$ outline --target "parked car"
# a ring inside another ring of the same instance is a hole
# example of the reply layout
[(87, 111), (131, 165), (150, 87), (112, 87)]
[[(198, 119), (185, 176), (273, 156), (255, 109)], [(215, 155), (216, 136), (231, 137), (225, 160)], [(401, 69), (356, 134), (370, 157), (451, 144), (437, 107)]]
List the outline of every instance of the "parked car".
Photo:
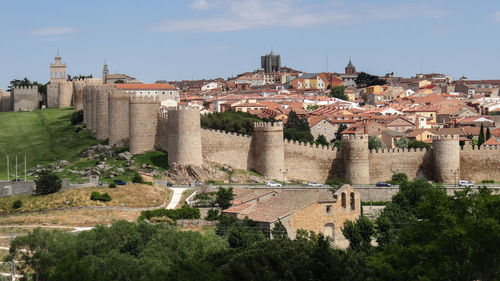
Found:
[(474, 183), (470, 181), (463, 180), (459, 180), (458, 184), (460, 188), (461, 187), (473, 187), (474, 185)]
[(312, 187), (323, 187), (323, 184), (315, 182), (311, 182), (307, 184), (309, 185), (307, 186)]
[(12, 182), (20, 182), (24, 180), (21, 179), (13, 179)]
[(127, 185), (127, 182), (123, 181), (125, 180), (117, 179), (119, 180), (114, 180), (114, 183), (117, 185), (122, 185), (120, 186)]
[(167, 187), (171, 187), (174, 185), (170, 182), (167, 182)]
[(391, 184), (384, 182), (377, 182), (376, 185), (378, 187), (391, 187)]
[(198, 181), (194, 181), (194, 186), (203, 186), (204, 184)]
[(283, 186), (281, 184), (276, 182), (271, 181), (267, 183), (267, 186), (272, 187), (279, 187)]

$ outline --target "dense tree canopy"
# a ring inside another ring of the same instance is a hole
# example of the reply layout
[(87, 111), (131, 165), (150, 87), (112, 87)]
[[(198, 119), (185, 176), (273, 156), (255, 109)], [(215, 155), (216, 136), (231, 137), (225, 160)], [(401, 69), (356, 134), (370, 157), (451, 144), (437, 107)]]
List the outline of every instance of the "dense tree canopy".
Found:
[[(76, 234), (38, 229), (25, 236), (19, 236), (13, 240), (7, 261), (15, 257), (17, 268), (27, 276), (26, 280), (114, 280), (342, 280), (497, 280), (500, 275), (500, 236), (500, 197), (484, 187), (475, 192), (467, 188), (449, 197), (440, 185), (433, 185), (425, 180), (403, 181), (399, 190), (374, 223), (362, 215), (357, 221), (344, 223), (342, 233), (351, 242), (347, 250), (341, 250), (331, 247), (331, 238), (301, 229), (296, 230), (296, 239), (287, 239), (285, 226), (278, 221), (270, 232), (257, 223), (247, 219), (240, 220), (232, 216), (221, 215), (215, 233), (182, 231), (176, 227), (165, 224), (130, 223), (119, 220), (110, 226), (98, 226), (94, 229)], [(376, 237), (377, 245), (371, 242)], [(270, 240), (270, 233), (275, 239)]]
[(358, 87), (366, 87), (376, 85), (382, 85), (386, 84), (386, 81), (382, 79), (375, 75), (371, 75), (367, 73), (363, 72), (362, 72), (360, 73), (359, 73), (355, 81), (355, 82)]
[(229, 132), (233, 132), (241, 134), (253, 135), (253, 122), (262, 122), (263, 120), (254, 115), (247, 113), (241, 112), (228, 111), (224, 112), (216, 112), (201, 116), (201, 127), (206, 128), (221, 130)]
[(343, 86), (338, 86), (331, 88), (330, 92), (330, 96), (334, 98), (335, 98), (347, 101), (348, 99), (347, 95), (345, 95), (345, 87)]

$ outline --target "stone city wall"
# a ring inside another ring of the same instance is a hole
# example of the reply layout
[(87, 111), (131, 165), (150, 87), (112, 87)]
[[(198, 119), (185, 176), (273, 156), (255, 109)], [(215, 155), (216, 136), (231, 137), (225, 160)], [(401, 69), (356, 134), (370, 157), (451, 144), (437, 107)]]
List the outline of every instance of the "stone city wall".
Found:
[(39, 101), (38, 86), (22, 87), (13, 87), (11, 94), (11, 103), (13, 111), (32, 111), (39, 108)]
[(251, 144), (252, 138), (247, 135), (243, 135), (216, 130), (206, 129), (202, 129), (201, 132), (202, 153), (205, 160), (222, 164), (228, 165), (236, 169), (248, 170), (252, 167), (251, 150)]
[(73, 91), (73, 85), (71, 81), (65, 81), (59, 83), (58, 103), (57, 107), (61, 108), (65, 107), (69, 107), (72, 105)]
[(57, 108), (59, 104), (59, 84), (57, 83), (51, 83), (47, 85), (47, 107), (50, 108)]
[(327, 178), (339, 174), (342, 167), (342, 160), (340, 152), (335, 148), (329, 147), (325, 147), (286, 140), (284, 143), (286, 178), (294, 180), (310, 181), (315, 182), (325, 182)]
[(412, 180), (418, 178), (425, 178), (432, 179), (432, 151), (424, 149), (380, 149), (378, 150), (371, 150), (369, 159), (370, 165), (370, 183), (374, 183), (383, 181), (387, 181), (391, 179), (393, 174), (398, 173), (405, 173), (411, 181)]
[(477, 147), (473, 148), (467, 145), (460, 152), (460, 179), (456, 180), (470, 180), (477, 183), (483, 180), (500, 180), (500, 147), (496, 146), (481, 146), (479, 150)]

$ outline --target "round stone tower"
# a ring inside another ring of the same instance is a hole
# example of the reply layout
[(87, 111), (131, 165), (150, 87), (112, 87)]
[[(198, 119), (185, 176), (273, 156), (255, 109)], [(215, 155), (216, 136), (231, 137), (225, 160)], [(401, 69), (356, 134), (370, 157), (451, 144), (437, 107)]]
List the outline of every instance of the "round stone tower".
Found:
[(100, 90), (97, 95), (97, 104), (96, 108), (97, 112), (96, 133), (96, 140), (106, 140), (108, 137), (108, 100), (110, 92), (112, 92), (116, 89), (112, 86), (97, 86)]
[(99, 92), (99, 88), (96, 86), (92, 87), (91, 88), (91, 131), (92, 135), (96, 136), (95, 135), (96, 133), (96, 129), (97, 119), (96, 121), (97, 115), (97, 96)]
[(272, 123), (268, 122), (259, 122), (254, 124), (253, 148), (254, 169), (260, 174), (269, 179), (277, 179), (282, 180), (286, 172), (284, 167), (284, 152), (283, 129), (283, 123), (281, 122)]
[(460, 173), (460, 156), (459, 135), (447, 135), (445, 136), (437, 136), (433, 137), (432, 150), (433, 159), (434, 167), (434, 179), (436, 182), (449, 183), (453, 183), (459, 179)]
[(157, 98), (135, 97), (130, 97), (129, 102), (129, 151), (133, 154), (140, 154), (154, 149), (159, 108), (159, 101)]
[(84, 100), (83, 102), (84, 96), (84, 92), (83, 94), (85, 83), (83, 80), (74, 80), (73, 83), (73, 102), (74, 110), (76, 111), (83, 110), (83, 106)]
[(200, 113), (199, 109), (192, 107), (172, 107), (168, 109), (167, 141), (168, 155), (168, 159), (169, 165), (176, 163), (184, 165), (191, 165), (200, 166), (203, 164), (201, 139)]
[(345, 174), (345, 179), (349, 181), (353, 184), (370, 184), (369, 165), (369, 157), (370, 153), (368, 145), (368, 135), (354, 136), (356, 135), (344, 135), (342, 139), (343, 143), (342, 152), (344, 162)]
[(110, 145), (124, 146), (129, 138), (129, 98), (130, 94), (127, 92), (113, 92), (109, 94), (108, 109), (108, 125), (109, 133), (108, 137)]
[(90, 86), (85, 86), (83, 89), (83, 121), (88, 129), (91, 129), (91, 91)]

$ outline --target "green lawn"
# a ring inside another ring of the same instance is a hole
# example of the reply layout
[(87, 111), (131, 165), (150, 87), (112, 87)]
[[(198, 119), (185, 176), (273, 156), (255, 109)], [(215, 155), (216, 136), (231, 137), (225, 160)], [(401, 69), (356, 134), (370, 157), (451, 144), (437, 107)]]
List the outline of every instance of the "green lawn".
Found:
[(0, 180), (7, 180), (6, 156), (10, 156), (10, 168), (11, 180), (15, 172), (15, 156), (18, 155), (18, 172), (19, 178), (24, 179), (24, 154), (27, 158), (27, 167), (28, 169), (38, 164), (43, 164), (60, 160), (67, 160), (71, 162), (77, 160), (79, 155), (83, 151), (89, 146), (100, 143), (89, 136), (91, 135), (86, 129), (76, 134), (75, 127), (70, 124), (70, 117), (73, 112), (73, 108), (64, 108), (62, 109), (48, 109), (36, 110), (32, 112), (12, 112), (0, 113)]

